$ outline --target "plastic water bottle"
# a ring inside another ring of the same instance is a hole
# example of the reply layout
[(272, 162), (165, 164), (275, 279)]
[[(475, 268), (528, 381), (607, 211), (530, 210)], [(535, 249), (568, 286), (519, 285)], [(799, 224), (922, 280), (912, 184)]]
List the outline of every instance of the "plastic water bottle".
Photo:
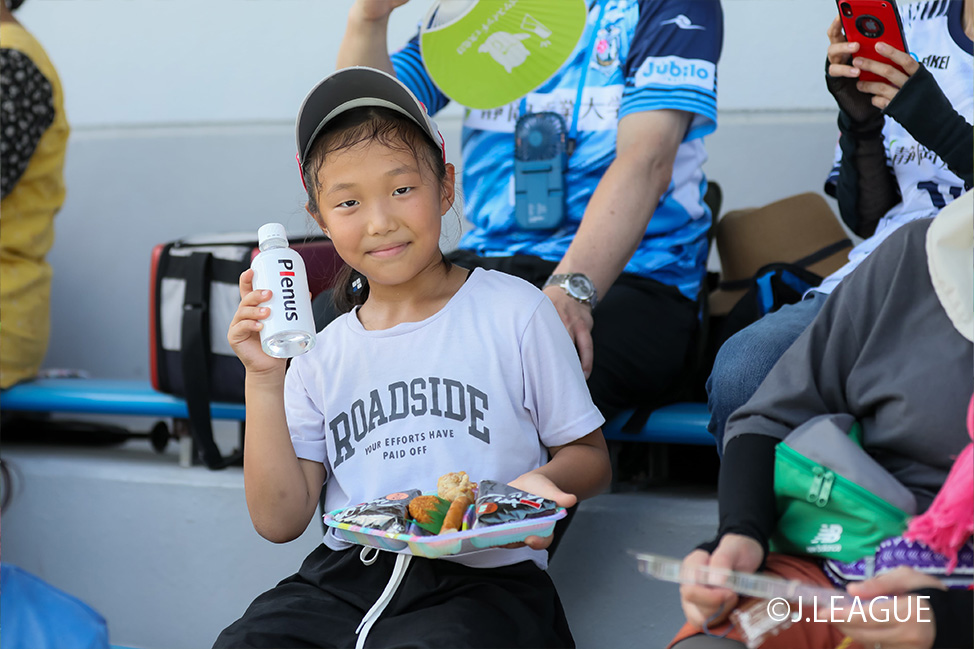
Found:
[(265, 353), (276, 358), (290, 358), (313, 349), (316, 339), (309, 287), (305, 265), (299, 253), (288, 247), (288, 242), (284, 225), (277, 223), (267, 223), (258, 229), (259, 254), (253, 259), (251, 267), (254, 271), (253, 286), (255, 290), (269, 289), (272, 293), (270, 300), (261, 305), (270, 308), (270, 315), (262, 320), (263, 326), (260, 332), (261, 344)]

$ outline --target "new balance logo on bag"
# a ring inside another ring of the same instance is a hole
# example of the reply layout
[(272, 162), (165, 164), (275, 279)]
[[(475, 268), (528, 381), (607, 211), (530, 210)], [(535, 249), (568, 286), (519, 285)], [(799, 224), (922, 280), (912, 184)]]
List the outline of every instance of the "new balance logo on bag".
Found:
[(842, 526), (838, 524), (822, 524), (818, 532), (807, 547), (807, 552), (812, 553), (839, 552), (843, 549), (840, 542), (843, 530)]

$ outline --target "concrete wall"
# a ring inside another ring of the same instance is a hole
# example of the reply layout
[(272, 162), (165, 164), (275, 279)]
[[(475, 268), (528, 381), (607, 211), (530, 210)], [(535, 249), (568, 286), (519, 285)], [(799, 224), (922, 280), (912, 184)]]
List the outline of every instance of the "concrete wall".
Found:
[[(299, 102), (311, 85), (332, 69), (351, 0), (88, 0), (81, 2), (29, 0), (17, 14), (45, 45), (63, 77), (71, 120), (78, 127), (217, 122), (292, 121)], [(730, 110), (783, 110), (832, 109), (832, 102), (821, 83), (826, 28), (836, 12), (834, 0), (724, 0), (725, 38), (720, 70), (720, 108)], [(392, 48), (402, 45), (413, 33), (431, 0), (412, 0), (393, 14), (388, 42)]]
[[(57, 221), (57, 240), (49, 258), (54, 268), (52, 340), (44, 366), (83, 369), (102, 377), (147, 378), (149, 253), (155, 244), (198, 232), (253, 231), (265, 221), (281, 220), (296, 234), (310, 227), (294, 167), (292, 122), (302, 96), (320, 77), (332, 70), (351, 0), (168, 0), (89, 0), (82, 2), (31, 0), (17, 14), (47, 47), (62, 76), (73, 131), (67, 163), (68, 199)], [(825, 30), (835, 10), (832, 0), (723, 0), (726, 28), (720, 76), (718, 132), (709, 138), (707, 173), (725, 189), (725, 209), (761, 204), (801, 191), (819, 191), (835, 145), (834, 110), (822, 82)], [(415, 0), (398, 10), (391, 27), (389, 41), (395, 47), (408, 39), (429, 3)], [(450, 159), (458, 161), (459, 109), (451, 107), (438, 117), (451, 148)]]

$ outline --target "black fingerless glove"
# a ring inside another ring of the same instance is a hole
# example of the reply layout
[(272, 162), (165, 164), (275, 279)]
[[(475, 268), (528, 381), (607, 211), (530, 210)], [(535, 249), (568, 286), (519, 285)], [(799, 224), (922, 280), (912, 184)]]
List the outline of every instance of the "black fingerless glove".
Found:
[(845, 116), (845, 128), (852, 134), (856, 135), (881, 130), (884, 122), (882, 112), (871, 103), (871, 95), (859, 91), (856, 85), (856, 80), (842, 77), (833, 77), (828, 74), (829, 62), (826, 58), (826, 87), (835, 99), (841, 111)]

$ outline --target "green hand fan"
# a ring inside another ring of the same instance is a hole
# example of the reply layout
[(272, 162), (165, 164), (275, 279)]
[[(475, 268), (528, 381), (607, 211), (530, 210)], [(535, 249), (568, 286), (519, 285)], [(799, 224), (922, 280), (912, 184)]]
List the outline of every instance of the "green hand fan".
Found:
[(478, 109), (497, 108), (518, 99), (540, 86), (558, 70), (571, 54), (584, 30), (587, 12), (585, 0), (439, 0), (431, 8), (422, 26), (420, 42), (424, 63), (432, 79), (447, 96), (465, 106)]

